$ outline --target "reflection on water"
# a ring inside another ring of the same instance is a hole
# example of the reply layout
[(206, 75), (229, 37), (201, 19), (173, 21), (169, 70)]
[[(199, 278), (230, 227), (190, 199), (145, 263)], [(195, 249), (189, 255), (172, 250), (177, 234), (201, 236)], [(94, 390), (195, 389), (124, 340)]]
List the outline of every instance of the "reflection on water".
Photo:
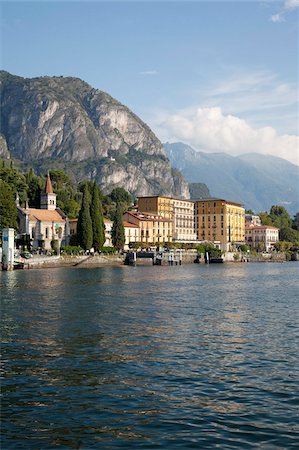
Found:
[(299, 448), (298, 411), (298, 268), (296, 263), (281, 264), (243, 264), (216, 266), (142, 267), (55, 269), (47, 271), (18, 271), (0, 274), (2, 313), (2, 375), (3, 401), (2, 448), (34, 449), (59, 448), (216, 448)]

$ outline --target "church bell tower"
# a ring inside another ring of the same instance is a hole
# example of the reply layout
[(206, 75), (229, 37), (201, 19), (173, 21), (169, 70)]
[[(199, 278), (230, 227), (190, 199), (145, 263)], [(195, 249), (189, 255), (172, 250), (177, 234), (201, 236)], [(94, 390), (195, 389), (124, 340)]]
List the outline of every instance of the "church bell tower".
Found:
[(53, 190), (49, 173), (48, 172), (45, 185), (44, 192), (41, 193), (40, 200), (40, 207), (41, 209), (54, 210), (56, 209), (56, 195), (53, 191)]

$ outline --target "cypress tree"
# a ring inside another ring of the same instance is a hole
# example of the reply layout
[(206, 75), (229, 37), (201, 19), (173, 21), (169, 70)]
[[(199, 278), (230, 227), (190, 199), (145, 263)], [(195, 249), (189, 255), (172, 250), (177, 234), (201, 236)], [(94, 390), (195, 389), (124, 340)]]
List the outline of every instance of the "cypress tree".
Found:
[(112, 240), (113, 246), (119, 250), (123, 249), (125, 241), (125, 235), (122, 216), (123, 216), (123, 211), (121, 206), (122, 205), (118, 203), (116, 209), (116, 211), (114, 217), (112, 229)]
[(91, 218), (92, 222), (93, 240), (93, 246), (96, 251), (101, 250), (104, 244), (105, 240), (105, 234), (103, 216), (103, 212), (102, 203), (100, 199), (99, 189), (95, 180), (92, 189), (92, 198), (90, 210)]
[(83, 192), (83, 196), (81, 208), (79, 214), (77, 229), (77, 234), (78, 244), (84, 249), (89, 251), (92, 246), (93, 238), (92, 227), (92, 223), (90, 215), (90, 195), (89, 190), (87, 185), (86, 185)]
[(9, 227), (17, 229), (17, 209), (15, 204), (14, 195), (11, 188), (8, 183), (0, 179), (0, 232), (4, 228)]

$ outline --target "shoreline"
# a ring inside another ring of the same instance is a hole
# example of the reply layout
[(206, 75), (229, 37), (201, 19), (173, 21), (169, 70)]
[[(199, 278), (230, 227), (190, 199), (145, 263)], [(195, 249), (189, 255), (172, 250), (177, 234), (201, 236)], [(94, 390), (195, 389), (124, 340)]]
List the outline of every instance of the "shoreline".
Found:
[[(43, 269), (65, 267), (74, 267), (72, 268), (81, 267), (89, 268), (102, 267), (118, 267), (124, 265), (125, 255), (104, 255), (99, 255), (80, 256), (76, 255), (72, 256), (68, 255), (45, 257), (32, 258), (31, 260), (24, 260), (24, 270), (35, 269)], [(276, 254), (275, 258), (263, 257), (262, 255), (258, 257), (255, 256), (250, 258), (246, 261), (229, 259), (225, 259), (223, 263), (241, 263), (248, 262), (246, 263), (267, 262), (275, 262), (279, 263), (286, 262), (285, 254)], [(187, 254), (182, 256), (182, 264), (194, 264), (194, 255)], [(138, 265), (152, 265), (147, 261), (140, 261)], [(204, 262), (200, 262), (199, 264), (204, 264)]]

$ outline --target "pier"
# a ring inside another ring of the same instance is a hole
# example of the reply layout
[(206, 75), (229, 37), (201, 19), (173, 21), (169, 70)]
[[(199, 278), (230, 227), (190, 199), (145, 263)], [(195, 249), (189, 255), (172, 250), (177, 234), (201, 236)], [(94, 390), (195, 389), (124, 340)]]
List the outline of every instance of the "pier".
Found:
[(158, 266), (167, 265), (172, 266), (177, 265), (181, 265), (183, 260), (182, 253), (165, 252), (149, 251), (141, 251), (137, 252), (127, 252), (125, 259), (124, 264), (132, 266), (141, 265), (160, 265)]

